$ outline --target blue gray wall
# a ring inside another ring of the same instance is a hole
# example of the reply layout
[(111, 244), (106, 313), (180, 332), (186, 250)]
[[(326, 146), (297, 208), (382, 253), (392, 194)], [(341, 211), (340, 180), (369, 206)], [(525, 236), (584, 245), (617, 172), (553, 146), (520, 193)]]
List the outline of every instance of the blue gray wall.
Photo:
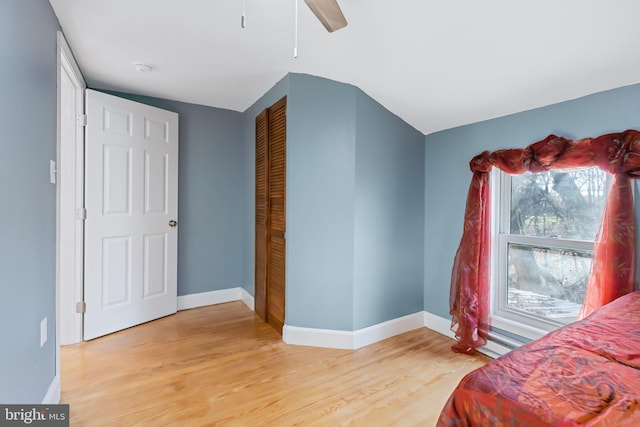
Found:
[(423, 282), (424, 160), (424, 136), (399, 119), (353, 86), (303, 74), (289, 74), (245, 113), (246, 209), (245, 283), (249, 292), (253, 294), (254, 219), (255, 115), (287, 94), (287, 228), (286, 325), (350, 331), (422, 310)]
[[(59, 24), (47, 0), (2, 0), (0, 4), (0, 126), (1, 131), (0, 146), (4, 161), (0, 171), (0, 195), (3, 225), (0, 229), (0, 359), (0, 403), (41, 403), (55, 374), (55, 233), (56, 187), (49, 183), (49, 160), (56, 160), (56, 34)], [(40, 348), (40, 322), (46, 316), (48, 320), (48, 341)]]
[(290, 74), (291, 93), (288, 100), (287, 143), (287, 226), (286, 325), (353, 331), (353, 284), (355, 195), (356, 121), (356, 87), (306, 75)]
[(239, 138), (242, 128), (242, 114), (233, 111), (161, 99), (114, 92), (109, 93), (178, 113), (179, 117), (179, 191), (178, 211), (179, 227), (178, 250), (178, 295), (186, 295), (238, 287), (243, 284), (243, 223), (244, 201), (243, 146)]
[(355, 208), (354, 309), (354, 330), (423, 310), (424, 236), (424, 135), (394, 115), (361, 91), (357, 89)]
[(438, 132), (426, 136), (425, 172), (425, 252), (424, 307), (426, 311), (449, 319), (448, 305), (451, 271), (455, 254), (462, 232), (466, 196), (471, 177), (468, 162), (475, 155), (485, 150), (491, 151), (502, 148), (520, 148), (539, 140), (552, 133), (572, 139), (577, 139), (630, 129), (640, 129), (640, 83), (591, 95), (581, 98), (491, 120)]

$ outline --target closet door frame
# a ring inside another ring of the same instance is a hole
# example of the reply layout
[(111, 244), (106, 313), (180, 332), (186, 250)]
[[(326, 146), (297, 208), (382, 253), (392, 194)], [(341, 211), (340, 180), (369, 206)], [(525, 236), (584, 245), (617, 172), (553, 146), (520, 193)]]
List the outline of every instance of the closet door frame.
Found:
[(256, 175), (255, 238), (255, 310), (259, 317), (269, 324), (281, 335), (285, 320), (286, 234), (286, 96), (262, 112), (256, 118)]

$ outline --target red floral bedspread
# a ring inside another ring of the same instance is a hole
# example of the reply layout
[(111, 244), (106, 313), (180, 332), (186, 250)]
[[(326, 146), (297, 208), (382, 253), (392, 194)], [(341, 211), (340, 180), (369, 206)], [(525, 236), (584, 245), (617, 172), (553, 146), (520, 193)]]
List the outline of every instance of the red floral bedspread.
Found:
[(565, 326), (509, 353), (472, 372), (463, 378), (450, 397), (441, 414), (437, 426), (574, 426), (583, 424), (597, 426), (640, 426), (640, 290), (626, 295), (601, 308), (585, 319)]

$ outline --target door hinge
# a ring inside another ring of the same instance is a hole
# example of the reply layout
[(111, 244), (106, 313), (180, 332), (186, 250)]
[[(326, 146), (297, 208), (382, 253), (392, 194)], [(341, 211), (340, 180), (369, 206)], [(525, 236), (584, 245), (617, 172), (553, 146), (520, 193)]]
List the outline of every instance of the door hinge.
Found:
[(76, 312), (80, 314), (82, 314), (86, 313), (86, 302), (82, 301), (76, 303)]
[(86, 127), (87, 125), (87, 115), (85, 114), (81, 114), (77, 116), (77, 124), (80, 126)]
[(78, 208), (76, 211), (76, 219), (81, 220), (83, 221), (87, 219), (87, 209), (85, 208)]

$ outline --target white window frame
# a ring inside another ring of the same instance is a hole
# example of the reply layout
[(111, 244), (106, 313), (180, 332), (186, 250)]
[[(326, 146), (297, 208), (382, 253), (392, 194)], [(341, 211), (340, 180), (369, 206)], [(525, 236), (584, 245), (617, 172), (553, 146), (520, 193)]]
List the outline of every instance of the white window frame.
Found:
[(549, 238), (508, 234), (511, 214), (510, 201), (511, 176), (495, 167), (490, 176), (490, 186), (492, 194), (491, 209), (493, 213), (491, 220), (491, 234), (492, 238), (491, 263), (490, 322), (491, 326), (528, 339), (536, 339), (563, 325), (563, 323), (540, 317), (507, 307), (507, 248), (510, 243), (554, 249), (571, 249), (593, 253), (594, 241)]

